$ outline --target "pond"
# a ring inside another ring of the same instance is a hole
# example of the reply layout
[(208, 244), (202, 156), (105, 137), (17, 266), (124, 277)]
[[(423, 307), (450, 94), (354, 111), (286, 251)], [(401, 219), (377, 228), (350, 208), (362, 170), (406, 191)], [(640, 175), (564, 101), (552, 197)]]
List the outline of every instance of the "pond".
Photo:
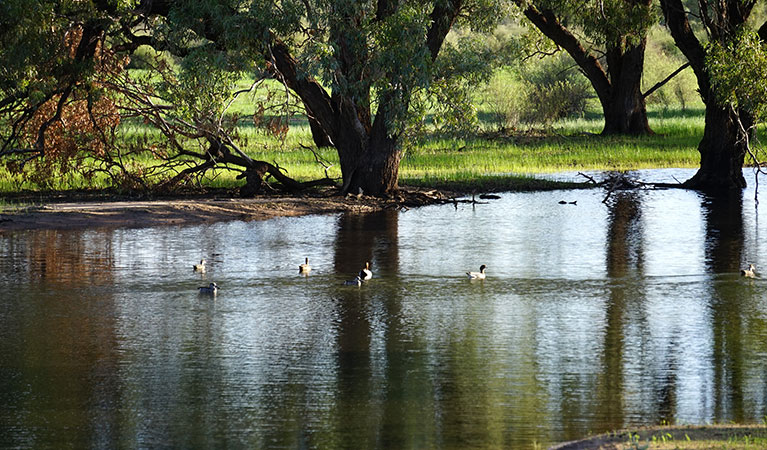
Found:
[[(667, 423), (760, 422), (767, 414), (767, 280), (740, 278), (739, 269), (748, 263), (767, 268), (765, 205), (755, 207), (752, 187), (741, 195), (718, 199), (682, 190), (616, 191), (606, 202), (604, 190), (508, 193), (486, 204), (436, 206), (363, 215), (348, 214), (140, 229), (39, 230), (0, 234), (0, 447), (36, 448), (532, 448), (627, 426)], [(360, 287), (342, 285), (369, 260), (375, 277)], [(647, 171), (641, 177), (671, 181), (691, 176), (687, 171)], [(221, 289), (216, 297), (198, 295), (197, 288), (215, 280)], [(471, 282), (464, 273), (487, 264), (487, 280)], [(191, 266), (203, 257), (209, 262), (206, 274), (194, 273)], [(297, 273), (306, 256), (314, 268), (307, 277)]]

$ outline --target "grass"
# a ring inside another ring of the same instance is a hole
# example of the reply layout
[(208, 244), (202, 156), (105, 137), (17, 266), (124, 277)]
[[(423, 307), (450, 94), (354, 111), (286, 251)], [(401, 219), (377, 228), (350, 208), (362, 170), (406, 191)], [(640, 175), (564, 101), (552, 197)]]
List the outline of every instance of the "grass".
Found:
[[(602, 137), (597, 134), (602, 128), (602, 116), (594, 111), (582, 118), (565, 120), (555, 123), (544, 132), (532, 126), (521, 129), (507, 136), (489, 133), (467, 138), (446, 137), (435, 134), (425, 136), (418, 142), (405, 146), (400, 171), (400, 185), (468, 190), (551, 189), (551, 183), (540, 180), (540, 174), (568, 171), (597, 170), (626, 170), (675, 167), (697, 167), (699, 160), (697, 146), (703, 131), (703, 110), (663, 110), (658, 108), (649, 110), (650, 124), (656, 135), (640, 137)], [(239, 128), (239, 144), (253, 158), (279, 164), (294, 179), (305, 181), (324, 177), (324, 170), (311, 152), (302, 147), (313, 145), (310, 131), (305, 119), (298, 118), (292, 121), (287, 138), (283, 143), (247, 123)], [(158, 132), (140, 123), (126, 122), (120, 127), (121, 139), (126, 143), (146, 142), (159, 137)], [(110, 186), (107, 178), (98, 176), (90, 183), (76, 177), (58, 179), (47, 189), (66, 190), (87, 188), (102, 189)], [(237, 171), (219, 170), (205, 178), (203, 185), (213, 188), (235, 188), (243, 183), (236, 178)], [(20, 190), (45, 190), (0, 172), (0, 193), (16, 192)], [(332, 177), (340, 177), (338, 157), (334, 149), (323, 149), (317, 152), (330, 166), (329, 173)], [(493, 124), (486, 122), (481, 124), (484, 130), (493, 130)], [(246, 110), (242, 104), (235, 104), (237, 111)], [(135, 161), (140, 164), (150, 161)], [(237, 101), (247, 102), (246, 98)]]
[(754, 425), (711, 425), (709, 426), (666, 426), (646, 428), (620, 432), (597, 436), (566, 445), (561, 449), (580, 450), (603, 448), (609, 448), (619, 450), (701, 450), (705, 449), (754, 450), (767, 448), (767, 427)]

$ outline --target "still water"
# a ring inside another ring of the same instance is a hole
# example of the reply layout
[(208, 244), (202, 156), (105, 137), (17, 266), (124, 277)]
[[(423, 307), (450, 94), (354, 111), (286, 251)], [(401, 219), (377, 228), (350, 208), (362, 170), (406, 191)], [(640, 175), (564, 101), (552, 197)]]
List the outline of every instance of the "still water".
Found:
[[(767, 278), (746, 281), (737, 272), (748, 261), (767, 269), (767, 202), (755, 209), (752, 188), (733, 198), (715, 199), (677, 189), (616, 193), (605, 203), (603, 190), (505, 194), (488, 204), (435, 206), (365, 215), (348, 214), (159, 228), (18, 232), (0, 235), (0, 448), (529, 448), (623, 427), (663, 423), (761, 422), (767, 410)], [(367, 261), (371, 262), (375, 277), (360, 288), (341, 285)], [(687, 178), (691, 172), (642, 172), (643, 179)], [(488, 265), (486, 281), (468, 281), (463, 273), (482, 264)], [(216, 299), (197, 295), (196, 288), (214, 281), (222, 288)], [(203, 256), (209, 261), (207, 274), (194, 274), (190, 267)], [(297, 267), (308, 256), (314, 269), (307, 278), (298, 274)]]

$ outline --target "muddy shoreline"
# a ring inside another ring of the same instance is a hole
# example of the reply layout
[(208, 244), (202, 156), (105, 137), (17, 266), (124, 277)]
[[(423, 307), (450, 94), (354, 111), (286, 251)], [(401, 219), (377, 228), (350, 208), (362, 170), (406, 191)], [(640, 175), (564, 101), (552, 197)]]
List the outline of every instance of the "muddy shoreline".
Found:
[(402, 191), (395, 197), (384, 199), (375, 197), (351, 195), (344, 196), (319, 193), (311, 195), (295, 196), (267, 196), (252, 198), (241, 198), (218, 194), (211, 196), (188, 196), (138, 200), (115, 198), (79, 198), (75, 201), (54, 197), (38, 199), (14, 199), (15, 203), (7, 203), (0, 208), (0, 233), (34, 229), (128, 228), (136, 228), (169, 225), (185, 225), (237, 220), (245, 221), (260, 220), (281, 217), (348, 212), (365, 213), (391, 208), (407, 208), (448, 201), (457, 195), (433, 190), (413, 190)]

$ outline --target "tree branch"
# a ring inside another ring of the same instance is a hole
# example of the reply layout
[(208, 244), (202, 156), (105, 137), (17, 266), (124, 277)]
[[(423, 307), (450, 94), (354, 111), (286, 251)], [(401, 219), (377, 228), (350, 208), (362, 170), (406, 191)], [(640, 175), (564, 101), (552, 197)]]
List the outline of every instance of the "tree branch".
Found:
[(582, 46), (577, 37), (562, 25), (551, 10), (539, 10), (532, 4), (526, 4), (521, 0), (515, 0), (520, 7), (524, 8), (523, 13), (542, 33), (567, 52), (584, 72), (594, 88), (602, 104), (607, 104), (611, 86), (607, 73), (597, 58)]
[(646, 98), (659, 89), (680, 73), (685, 69), (690, 66), (689, 61), (681, 66), (664, 79), (653, 86), (647, 91), (643, 95), (642, 93), (642, 98)]

